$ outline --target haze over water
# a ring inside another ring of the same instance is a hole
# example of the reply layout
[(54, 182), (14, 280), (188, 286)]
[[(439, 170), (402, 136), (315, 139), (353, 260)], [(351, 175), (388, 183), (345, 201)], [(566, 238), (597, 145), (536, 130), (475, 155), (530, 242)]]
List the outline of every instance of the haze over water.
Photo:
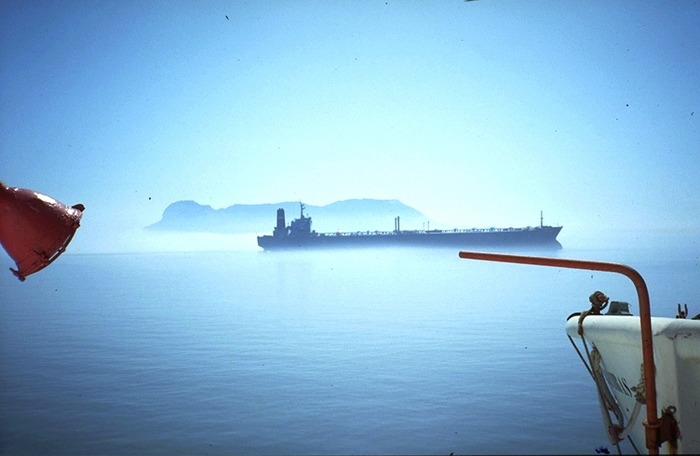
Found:
[[(537, 226), (541, 209), (548, 225), (563, 225), (560, 256), (625, 262), (638, 269), (648, 282), (655, 315), (673, 316), (678, 302), (697, 312), (700, 158), (700, 2), (530, 2), (499, 0), (424, 2), (40, 2), (8, 0), (0, 4), (0, 177), (9, 186), (36, 189), (66, 204), (85, 203), (82, 225), (64, 256), (22, 284), (0, 269), (0, 454), (107, 454), (590, 453), (605, 443), (592, 384), (564, 335), (564, 317), (587, 307), (587, 296), (597, 288), (636, 307), (634, 287), (624, 279), (602, 274), (459, 261), (456, 250), (374, 250), (280, 254), (259, 253), (254, 235), (147, 233), (174, 201), (193, 200), (216, 209), (232, 205), (302, 201), (314, 206), (355, 198), (398, 200), (426, 215), (434, 229)], [(256, 234), (269, 234), (275, 221), (273, 213)], [(6, 254), (0, 254), (0, 266), (13, 266)]]
[[(603, 273), (461, 261), (453, 249), (365, 249), (350, 251), (264, 253), (245, 251), (63, 256), (57, 263), (21, 284), (8, 273), (0, 276), (4, 303), (1, 309), (0, 448), (4, 454), (413, 454), (593, 453), (596, 447), (606, 444), (592, 382), (566, 338), (563, 322), (570, 313), (588, 308), (588, 294), (600, 288), (614, 299), (630, 301), (637, 314), (635, 287), (625, 278)], [(655, 314), (673, 316), (677, 302), (687, 302), (692, 313), (698, 310), (695, 285), (700, 271), (698, 253), (689, 251), (664, 260), (653, 247), (632, 251), (565, 249), (547, 255), (621, 261), (634, 265), (648, 280)]]
[[(1, 179), (9, 185), (39, 190), (67, 204), (85, 203), (83, 226), (70, 249), (80, 253), (132, 252), (150, 248), (139, 231), (159, 220), (165, 208), (174, 201), (191, 200), (218, 209), (232, 205), (301, 201), (316, 206), (353, 198), (395, 199), (425, 214), (433, 228), (535, 226), (543, 209), (546, 223), (566, 226), (562, 236), (602, 236), (624, 232), (618, 243), (637, 236), (700, 236), (698, 191), (700, 128), (700, 2), (526, 2), (506, 0), (450, 1), (439, 2), (240, 2), (60, 3), (5, 1), (0, 8), (0, 125)], [(188, 249), (186, 241), (169, 249)], [(266, 234), (273, 224), (257, 229)]]

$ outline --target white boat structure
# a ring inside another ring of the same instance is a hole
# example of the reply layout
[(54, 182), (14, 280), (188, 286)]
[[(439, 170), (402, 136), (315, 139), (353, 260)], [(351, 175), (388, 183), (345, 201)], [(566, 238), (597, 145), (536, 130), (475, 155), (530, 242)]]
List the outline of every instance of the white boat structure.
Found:
[(641, 275), (631, 267), (616, 263), (463, 251), (458, 256), (469, 259), (611, 272), (626, 275), (635, 284), (639, 302), (640, 317), (630, 315), (628, 303), (612, 301), (599, 290), (590, 296), (591, 308), (583, 312), (572, 314), (566, 321), (566, 332), (596, 385), (604, 425), (611, 443), (620, 450), (619, 443), (626, 438), (638, 453), (645, 448), (649, 454), (700, 454), (700, 315), (688, 319), (687, 305), (683, 310), (679, 305), (677, 318), (652, 317), (647, 287)]

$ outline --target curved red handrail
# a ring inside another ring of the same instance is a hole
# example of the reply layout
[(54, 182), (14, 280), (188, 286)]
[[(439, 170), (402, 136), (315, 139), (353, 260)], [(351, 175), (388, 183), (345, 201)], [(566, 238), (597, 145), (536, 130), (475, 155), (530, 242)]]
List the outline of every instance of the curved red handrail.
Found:
[(646, 444), (649, 454), (658, 454), (658, 431), (660, 427), (660, 423), (657, 417), (657, 408), (655, 374), (651, 322), (650, 302), (647, 286), (641, 275), (634, 269), (624, 264), (583, 260), (578, 260), (493, 253), (466, 251), (459, 251), (459, 258), (467, 259), (523, 264), (600, 271), (617, 273), (627, 276), (633, 283), (637, 291), (640, 309), (640, 317), (644, 378), (646, 389), (646, 420), (644, 424), (645, 428)]

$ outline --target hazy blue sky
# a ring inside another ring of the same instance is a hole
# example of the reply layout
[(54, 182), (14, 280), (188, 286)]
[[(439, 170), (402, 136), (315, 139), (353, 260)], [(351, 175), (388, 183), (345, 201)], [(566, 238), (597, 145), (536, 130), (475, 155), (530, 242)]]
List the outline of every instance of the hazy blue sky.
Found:
[(700, 2), (696, 1), (331, 1), (1, 1), (0, 8), (0, 178), (9, 185), (37, 189), (69, 204), (81, 202), (88, 208), (72, 251), (111, 250), (124, 241), (115, 231), (154, 223), (169, 203), (187, 198), (219, 208), (235, 204), (302, 200), (317, 206), (348, 198), (397, 199), (421, 211), (443, 227), (537, 225), (541, 208), (548, 222), (564, 224), (561, 240), (592, 229), (615, 231), (632, 227), (678, 234), (700, 232)]

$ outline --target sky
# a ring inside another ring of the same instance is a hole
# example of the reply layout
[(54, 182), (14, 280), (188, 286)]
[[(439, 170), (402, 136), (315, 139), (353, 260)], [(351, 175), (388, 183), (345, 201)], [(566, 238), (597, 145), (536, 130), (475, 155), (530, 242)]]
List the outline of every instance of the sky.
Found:
[(232, 205), (300, 201), (316, 206), (353, 198), (396, 199), (424, 213), (434, 228), (537, 225), (542, 209), (546, 223), (564, 225), (560, 242), (602, 232), (625, 245), (653, 232), (657, 239), (696, 239), (700, 229), (700, 1), (355, 1), (49, 1), (1, 0), (0, 5), (0, 179), (8, 185), (41, 191), (67, 204), (85, 204), (83, 223), (69, 250), (90, 253), (149, 248), (141, 228), (157, 221), (169, 203), (189, 199), (218, 209)]

